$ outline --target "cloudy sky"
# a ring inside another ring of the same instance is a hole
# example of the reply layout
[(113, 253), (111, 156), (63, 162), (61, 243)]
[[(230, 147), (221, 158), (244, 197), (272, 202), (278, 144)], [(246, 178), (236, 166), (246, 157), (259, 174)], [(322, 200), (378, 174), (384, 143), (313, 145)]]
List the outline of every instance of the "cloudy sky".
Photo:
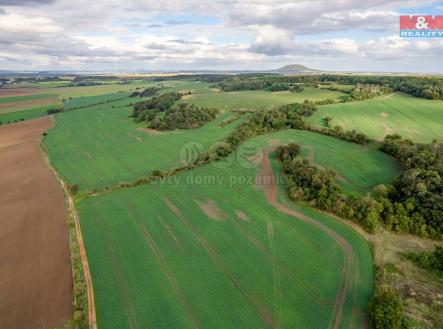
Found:
[(0, 70), (78, 70), (113, 71), (204, 69), (269, 69), (292, 63), (297, 63), (319, 69), (329, 70), (443, 72), (443, 38), (415, 39), (404, 39), (399, 37), (399, 14), (443, 14), (443, 1), (421, 0), (291, 0), (173, 0), (167, 1), (147, 0), (0, 0)]

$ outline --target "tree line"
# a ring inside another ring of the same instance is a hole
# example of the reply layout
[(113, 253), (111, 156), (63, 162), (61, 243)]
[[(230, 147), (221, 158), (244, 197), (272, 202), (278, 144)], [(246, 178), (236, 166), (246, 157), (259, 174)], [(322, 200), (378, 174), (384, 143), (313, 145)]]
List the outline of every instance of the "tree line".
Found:
[(405, 169), (392, 185), (377, 190), (377, 198), (383, 205), (382, 219), (388, 227), (394, 230), (420, 234), (426, 236), (441, 237), (443, 233), (443, 141), (434, 141), (429, 144), (417, 144), (396, 134), (386, 136), (380, 150), (394, 157), (403, 165)]
[(346, 75), (314, 75), (286, 76), (264, 75), (254, 74), (256, 75), (236, 75), (235, 77), (223, 75), (215, 76), (210, 79), (202, 77), (196, 76), (196, 79), (208, 82), (215, 82), (217, 87), (224, 91), (253, 90), (264, 90), (275, 84), (280, 84), (288, 86), (299, 84), (309, 85), (313, 86), (318, 84), (331, 83), (357, 85), (357, 84), (378, 86), (382, 91), (388, 88), (393, 91), (403, 92), (417, 97), (439, 100), (443, 99), (443, 78), (439, 77), (387, 76), (368, 76)]
[(302, 92), (304, 89), (302, 85), (295, 83), (291, 83), (287, 81), (281, 81), (270, 78), (270, 79), (259, 77), (252, 77), (246, 78), (243, 76), (241, 77), (236, 77), (219, 81), (214, 87), (218, 88), (226, 92), (248, 90), (267, 90), (273, 92), (280, 91), (284, 91), (288, 90), (292, 92)]

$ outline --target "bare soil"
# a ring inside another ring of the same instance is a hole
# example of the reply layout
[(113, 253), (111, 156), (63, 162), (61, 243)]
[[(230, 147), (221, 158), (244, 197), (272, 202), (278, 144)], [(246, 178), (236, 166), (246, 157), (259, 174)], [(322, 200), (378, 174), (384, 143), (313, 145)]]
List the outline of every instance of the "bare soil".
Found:
[(0, 99), (1, 97), (5, 97), (20, 96), (29, 95), (41, 92), (41, 89), (35, 88), (0, 88)]
[(0, 278), (0, 328), (40, 329), (53, 328), (62, 324), (70, 318), (72, 310), (72, 284), (69, 243), (64, 196), (62, 190), (45, 162), (39, 143), (39, 138), (53, 123), (51, 117), (44, 117), (39, 119), (27, 121), (0, 127)]
[(248, 215), (242, 211), (238, 210), (235, 211), (235, 212), (238, 218), (244, 221), (249, 222), (251, 221)]
[(0, 113), (6, 113), (15, 112), (27, 109), (35, 108), (40, 107), (52, 105), (57, 103), (59, 98), (55, 97), (50, 97), (52, 98), (47, 98), (32, 100), (27, 100), (17, 101), (5, 103), (0, 104)]
[(216, 221), (220, 221), (225, 220), (226, 216), (223, 212), (218, 206), (212, 199), (209, 199), (205, 202), (196, 201), (196, 202), (201, 210), (210, 218)]
[(158, 135), (162, 134), (162, 132), (154, 129), (149, 128), (139, 127), (140, 128), (136, 128), (136, 130), (146, 133), (150, 135)]

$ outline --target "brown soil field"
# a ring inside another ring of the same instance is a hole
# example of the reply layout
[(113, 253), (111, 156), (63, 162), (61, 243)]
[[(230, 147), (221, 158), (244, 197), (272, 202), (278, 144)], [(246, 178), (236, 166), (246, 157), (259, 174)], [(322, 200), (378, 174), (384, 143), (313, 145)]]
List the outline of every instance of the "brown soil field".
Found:
[(70, 318), (72, 310), (72, 284), (69, 243), (64, 194), (46, 163), (44, 156), (39, 144), (39, 138), (45, 130), (52, 126), (52, 119), (50, 116), (0, 127), (0, 277), (0, 329), (16, 328), (25, 329), (47, 329), (59, 326)]
[(55, 96), (54, 97), (32, 100), (21, 101), (17, 101), (5, 103), (0, 104), (0, 113), (6, 113), (15, 112), (28, 109), (40, 107), (53, 105), (58, 103), (58, 98), (59, 97)]
[(37, 88), (0, 88), (0, 98), (2, 97), (21, 96), (29, 95), (39, 93), (41, 92), (41, 90)]

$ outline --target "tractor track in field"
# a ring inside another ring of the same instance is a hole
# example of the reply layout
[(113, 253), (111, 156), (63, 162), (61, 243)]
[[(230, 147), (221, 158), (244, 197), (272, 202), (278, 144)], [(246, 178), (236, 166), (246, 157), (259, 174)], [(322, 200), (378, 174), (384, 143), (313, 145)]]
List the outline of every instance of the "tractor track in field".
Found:
[(182, 246), (179, 239), (178, 238), (172, 230), (170, 226), (164, 222), (164, 219), (159, 215), (156, 216), (156, 217), (162, 226), (165, 228), (169, 235), (175, 243), (178, 248), (182, 248)]
[(127, 282), (124, 277), (123, 272), (118, 261), (114, 248), (112, 244), (110, 235), (107, 229), (103, 220), (102, 215), (96, 207), (98, 218), (102, 232), (107, 244), (110, 256), (113, 272), (117, 274), (118, 285), (121, 289), (123, 294), (124, 307), (127, 318), (129, 323), (130, 329), (139, 328), (137, 321), (137, 317), (133, 314), (135, 313), (131, 301), (129, 294), (129, 290)]
[(153, 252), (161, 268), (174, 290), (183, 306), (188, 314), (189, 318), (192, 323), (194, 328), (203, 328), (203, 327), (191, 305), (183, 291), (177, 279), (167, 263), (160, 249), (149, 231), (146, 227), (141, 221), (138, 215), (131, 204), (126, 201), (126, 205), (133, 223), (140, 228), (143, 234), (145, 241)]
[[(281, 323), (282, 315), (282, 296), (283, 296), (281, 284), (281, 280), (280, 265), (277, 259), (277, 253), (274, 238), (274, 230), (273, 225), (270, 220), (267, 224), (267, 235), (272, 256), (272, 262), (274, 281), (274, 294), (276, 314), (275, 316), (277, 320), (276, 323)], [(274, 327), (278, 329), (280, 327), (276, 326)]]
[(163, 199), (169, 209), (171, 209), (180, 221), (191, 233), (201, 245), (208, 254), (217, 267), (221, 270), (242, 295), (253, 307), (264, 323), (269, 327), (280, 327), (280, 324), (277, 323), (271, 310), (264, 304), (258, 300), (258, 298), (252, 295), (243, 287), (239, 281), (220, 258), (220, 257), (216, 251), (212, 246), (204, 237), (184, 216), (181, 212), (167, 197)]
[[(254, 236), (246, 230), (236, 223), (232, 224), (239, 230), (241, 235), (242, 235), (248, 240), (263, 254), (274, 264), (279, 267), (279, 271), (285, 274), (294, 279), (301, 288), (316, 302), (325, 305), (335, 305), (335, 299), (326, 299), (321, 296), (316, 292), (301, 279), (299, 278), (297, 273), (290, 269), (283, 263), (278, 260), (272, 249), (274, 245), (272, 240), (271, 250), (269, 250)], [(273, 227), (271, 232), (268, 222), (268, 239), (273, 239)], [(270, 233), (272, 232), (272, 236)]]
[[(278, 220), (279, 223), (286, 226), (288, 228), (302, 241), (307, 244), (320, 251), (321, 253), (330, 258), (331, 262), (335, 264), (337, 268), (341, 270), (343, 269), (343, 265), (334, 259), (335, 257), (331, 253), (331, 252), (322, 247), (315, 242), (305, 237), (300, 233), (292, 226), (287, 223), (289, 222)], [(244, 236), (254, 244), (258, 248), (262, 250), (267, 250), (256, 237), (244, 228), (238, 223), (234, 221), (231, 221), (232, 224), (243, 233)]]
[(310, 224), (316, 227), (328, 235), (335, 240), (342, 250), (345, 256), (344, 266), (342, 272), (341, 282), (336, 297), (332, 317), (328, 326), (329, 329), (338, 329), (340, 326), (347, 294), (350, 287), (352, 278), (351, 273), (351, 266), (354, 262), (354, 256), (352, 247), (346, 239), (325, 225), (308, 216), (286, 206), (278, 202), (277, 197), (278, 193), (275, 175), (269, 161), (269, 152), (265, 150), (263, 157), (262, 171), (258, 174), (271, 178), (269, 184), (264, 185), (267, 202), (280, 212)]

